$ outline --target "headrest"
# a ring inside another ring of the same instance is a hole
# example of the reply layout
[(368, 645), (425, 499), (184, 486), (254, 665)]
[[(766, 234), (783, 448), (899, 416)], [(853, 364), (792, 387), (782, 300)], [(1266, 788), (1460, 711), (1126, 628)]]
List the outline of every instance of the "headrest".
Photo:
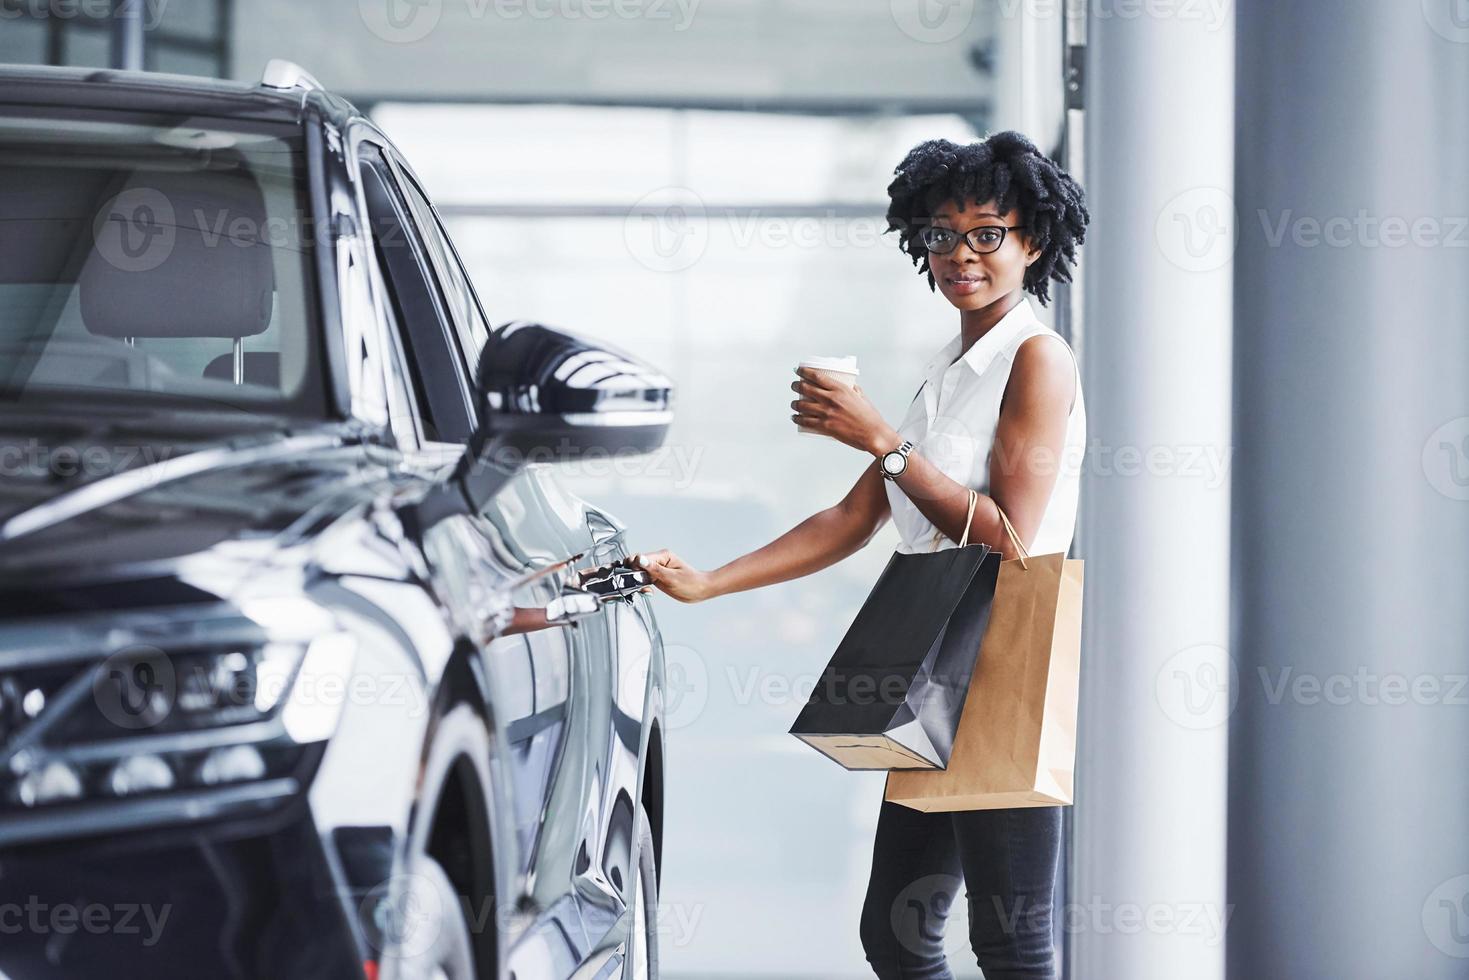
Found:
[[(243, 352), (243, 381), (250, 384), (279, 389), (280, 385), (280, 354), (275, 352)], [(227, 353), (214, 358), (207, 364), (202, 377), (229, 382), (233, 381), (233, 354)]]
[(246, 337), (266, 331), (273, 307), (274, 274), (264, 198), (257, 183), (247, 175), (206, 171), (138, 171), (131, 173), (124, 188), (102, 204), (93, 222), (93, 247), (78, 276), (82, 320), (90, 333), (113, 337)]

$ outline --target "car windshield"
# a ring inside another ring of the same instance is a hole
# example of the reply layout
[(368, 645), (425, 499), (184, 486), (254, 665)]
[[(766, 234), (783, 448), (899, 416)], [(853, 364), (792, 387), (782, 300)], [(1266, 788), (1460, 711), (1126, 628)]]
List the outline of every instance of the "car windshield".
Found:
[(9, 406), (106, 413), (115, 405), (263, 415), (318, 416), (325, 414), (303, 139), (298, 127), (196, 118), (139, 119), (95, 113), (67, 118), (0, 109), (0, 411)]

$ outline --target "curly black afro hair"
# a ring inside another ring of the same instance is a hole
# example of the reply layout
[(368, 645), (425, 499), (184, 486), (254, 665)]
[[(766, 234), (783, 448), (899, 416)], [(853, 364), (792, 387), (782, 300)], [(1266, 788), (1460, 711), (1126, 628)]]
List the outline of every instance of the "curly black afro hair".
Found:
[(1023, 286), (1045, 306), (1049, 300), (1049, 280), (1070, 282), (1077, 247), (1082, 244), (1089, 217), (1081, 186), (1020, 132), (1002, 131), (963, 146), (945, 139), (928, 140), (914, 147), (894, 170), (896, 176), (888, 188), (887, 232), (899, 231), (899, 245), (927, 277), (931, 291), (937, 288), (921, 233), (931, 222), (933, 212), (946, 202), (955, 201), (962, 208), (967, 197), (981, 202), (996, 201), (1001, 213), (1017, 208), (1029, 242), (1042, 253), (1026, 270)]

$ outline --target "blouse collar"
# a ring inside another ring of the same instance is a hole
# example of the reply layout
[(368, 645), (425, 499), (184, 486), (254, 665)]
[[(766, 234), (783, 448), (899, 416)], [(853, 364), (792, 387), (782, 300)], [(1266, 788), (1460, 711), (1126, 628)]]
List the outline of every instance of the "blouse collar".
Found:
[[(976, 374), (982, 373), (1005, 343), (1022, 327), (1038, 319), (1028, 294), (971, 346), (960, 358)], [(930, 379), (940, 378), (957, 357), (963, 341), (962, 329), (925, 365), (924, 376)]]

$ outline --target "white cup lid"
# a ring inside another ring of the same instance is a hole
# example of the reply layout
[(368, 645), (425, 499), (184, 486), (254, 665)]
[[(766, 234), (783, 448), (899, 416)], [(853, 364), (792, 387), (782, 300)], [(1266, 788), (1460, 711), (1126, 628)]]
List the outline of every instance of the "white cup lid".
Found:
[(828, 371), (858, 375), (857, 359), (854, 354), (841, 357), (833, 356), (824, 356), (810, 357), (802, 360), (798, 366)]

